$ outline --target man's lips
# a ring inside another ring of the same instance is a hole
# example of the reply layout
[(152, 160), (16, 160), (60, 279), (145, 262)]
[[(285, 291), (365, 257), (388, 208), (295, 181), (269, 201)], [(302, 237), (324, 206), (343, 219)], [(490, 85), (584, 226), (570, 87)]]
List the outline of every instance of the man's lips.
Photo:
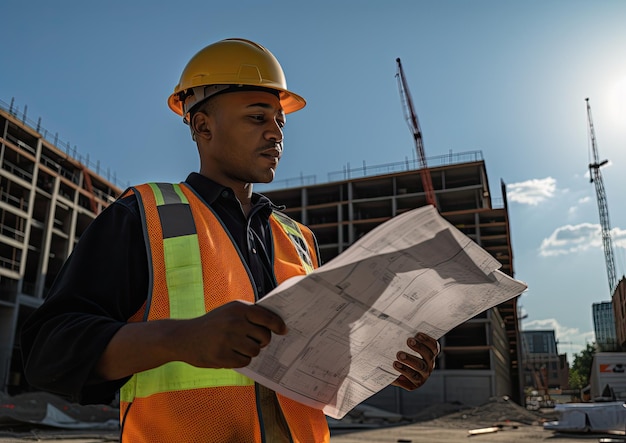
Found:
[(260, 155), (266, 158), (275, 160), (276, 162), (281, 159), (282, 153), (282, 149), (272, 148), (271, 149), (267, 149), (262, 151)]

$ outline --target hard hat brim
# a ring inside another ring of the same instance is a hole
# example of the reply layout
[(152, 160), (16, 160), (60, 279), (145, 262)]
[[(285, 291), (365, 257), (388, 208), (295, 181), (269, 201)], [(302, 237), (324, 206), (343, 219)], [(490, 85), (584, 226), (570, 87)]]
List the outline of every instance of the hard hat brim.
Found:
[[(286, 114), (292, 113), (298, 111), (306, 106), (306, 100), (301, 96), (290, 91), (278, 88), (263, 88), (266, 89), (272, 89), (279, 92), (280, 102), (281, 106)], [(172, 93), (168, 99), (168, 105), (171, 110), (182, 117), (185, 117), (183, 107), (183, 103), (180, 99), (180, 93)]]

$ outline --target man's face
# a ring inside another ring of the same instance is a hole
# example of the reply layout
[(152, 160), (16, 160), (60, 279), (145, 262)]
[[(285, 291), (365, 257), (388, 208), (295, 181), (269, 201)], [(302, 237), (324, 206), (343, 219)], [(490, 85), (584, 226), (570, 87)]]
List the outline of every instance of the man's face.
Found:
[(210, 134), (208, 143), (203, 143), (201, 148), (202, 166), (201, 172), (223, 185), (235, 188), (248, 183), (267, 183), (272, 181), (282, 153), (283, 127), (285, 123), (285, 116), (278, 98), (271, 93), (259, 91), (225, 93), (214, 97), (207, 110), (207, 121)]

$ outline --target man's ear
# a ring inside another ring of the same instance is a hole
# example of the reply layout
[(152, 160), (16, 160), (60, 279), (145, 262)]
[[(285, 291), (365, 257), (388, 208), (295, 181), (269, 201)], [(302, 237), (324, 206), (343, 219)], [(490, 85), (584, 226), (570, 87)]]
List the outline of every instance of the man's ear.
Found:
[(208, 115), (200, 111), (195, 113), (192, 118), (190, 122), (191, 131), (195, 139), (199, 137), (206, 138), (211, 138), (210, 120)]

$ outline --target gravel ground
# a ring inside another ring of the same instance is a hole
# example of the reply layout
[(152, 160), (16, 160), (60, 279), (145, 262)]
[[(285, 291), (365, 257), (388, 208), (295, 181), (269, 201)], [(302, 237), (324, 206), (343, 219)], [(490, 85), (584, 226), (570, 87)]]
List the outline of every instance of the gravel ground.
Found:
[(480, 443), (484, 442), (517, 443), (531, 443), (543, 441), (557, 443), (583, 443), (590, 442), (621, 443), (626, 441), (618, 436), (588, 433), (566, 433), (544, 430), (543, 422), (559, 420), (554, 410), (530, 411), (505, 398), (493, 400), (478, 407), (471, 407), (447, 404), (434, 406), (423, 411), (409, 423), (399, 423), (395, 426), (389, 426), (376, 429), (337, 429), (331, 437), (331, 443), (360, 443), (364, 442), (391, 443), (450, 443), (463, 442)]
[(604, 439), (613, 440), (617, 443), (626, 441), (622, 439), (598, 434), (574, 434), (556, 433), (552, 431), (544, 430), (542, 426), (526, 424), (505, 426), (495, 432), (476, 435), (469, 434), (469, 429), (457, 429), (443, 427), (426, 422), (391, 428), (354, 432), (334, 436), (330, 439), (332, 443), (365, 443), (369, 442), (386, 443), (457, 443), (461, 442), (476, 443), (496, 442), (501, 443), (531, 443), (540, 442), (563, 443), (596, 443)]
[[(357, 407), (341, 421), (329, 419), (332, 443), (359, 443), (363, 442), (394, 443), (440, 443), (467, 442), (471, 438), (471, 443), (492, 442), (525, 443), (545, 441), (555, 443), (626, 443), (625, 437), (585, 433), (560, 433), (542, 428), (544, 422), (558, 420), (553, 410), (529, 411), (505, 398), (493, 400), (478, 407), (469, 407), (458, 404), (435, 405), (412, 417), (406, 417), (366, 407)], [(46, 404), (52, 404), (72, 417), (97, 426), (99, 422), (107, 422), (117, 413), (113, 407), (82, 407), (65, 403), (61, 400), (48, 394), (28, 394), (20, 397), (0, 398), (0, 443), (24, 443), (29, 441), (67, 443), (86, 443), (119, 442), (117, 430), (110, 428), (70, 430), (14, 421), (21, 417), (35, 422), (41, 416)]]
[[(596, 443), (602, 441), (614, 443), (626, 441), (620, 438), (596, 434), (566, 434), (545, 430), (540, 425), (511, 424), (495, 432), (471, 436), (467, 429), (442, 427), (441, 422), (436, 424), (429, 422), (404, 425), (365, 430), (333, 431), (331, 435), (331, 443), (441, 443), (531, 443), (538, 442), (561, 443)], [(70, 432), (43, 430), (37, 430), (25, 433), (16, 433), (8, 434), (0, 431), (0, 443), (25, 443), (29, 441), (56, 443), (90, 443), (119, 442), (117, 433), (104, 433), (100, 431), (91, 433), (74, 431)]]

